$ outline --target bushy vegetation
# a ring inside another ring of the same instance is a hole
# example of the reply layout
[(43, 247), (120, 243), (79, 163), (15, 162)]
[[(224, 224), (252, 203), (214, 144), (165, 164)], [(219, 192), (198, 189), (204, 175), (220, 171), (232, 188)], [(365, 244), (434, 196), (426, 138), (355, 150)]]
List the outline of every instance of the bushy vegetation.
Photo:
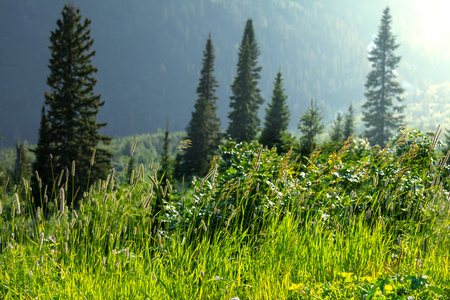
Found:
[(448, 158), (437, 155), (434, 148), (439, 144), (436, 134), (402, 128), (384, 149), (369, 146), (366, 141), (358, 139), (348, 140), (339, 151), (328, 153), (316, 149), (309, 157), (298, 157), (292, 152), (282, 155), (255, 142), (248, 144), (229, 141), (224, 145), (206, 177), (195, 179), (191, 188), (180, 189), (160, 181), (157, 162), (147, 166), (137, 163), (128, 184), (117, 180), (121, 175), (113, 171), (105, 181), (95, 182), (79, 202), (79, 207), (67, 207), (67, 181), (56, 182), (56, 192), (49, 201), (47, 214), (32, 208), (31, 193), (28, 182), (23, 181), (9, 192), (2, 191), (0, 227), (1, 236), (0, 273), (0, 296), (5, 299), (21, 298), (108, 299), (128, 298), (141, 299), (431, 299), (446, 299), (450, 292), (449, 240), (450, 228), (448, 197)]

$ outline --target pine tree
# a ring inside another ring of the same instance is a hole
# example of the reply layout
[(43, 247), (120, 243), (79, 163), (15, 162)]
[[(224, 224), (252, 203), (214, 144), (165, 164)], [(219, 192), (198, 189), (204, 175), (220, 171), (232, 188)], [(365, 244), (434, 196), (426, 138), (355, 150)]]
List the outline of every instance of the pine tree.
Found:
[(348, 110), (344, 117), (343, 140), (345, 141), (355, 133), (354, 114), (353, 106), (351, 103)]
[(282, 74), (280, 70), (277, 74), (274, 84), (273, 94), (272, 97), (272, 101), (266, 110), (266, 115), (265, 119), (264, 128), (261, 134), (260, 140), (261, 144), (266, 145), (270, 148), (276, 146), (278, 151), (281, 151), (282, 141), (282, 134), (287, 130), (289, 123), (290, 114), (289, 109), (286, 102), (287, 97), (284, 93)]
[[(55, 174), (59, 174), (61, 170), (69, 170), (72, 166), (72, 161), (76, 161), (76, 174), (73, 185), (69, 181), (69, 192), (67, 196), (68, 203), (72, 202), (75, 195), (74, 191), (79, 188), (81, 192), (86, 189), (88, 184), (106, 176), (110, 168), (111, 153), (100, 146), (109, 143), (111, 139), (98, 133), (99, 129), (107, 125), (104, 123), (97, 123), (97, 115), (100, 107), (104, 105), (100, 95), (93, 94), (96, 80), (93, 76), (98, 70), (92, 66), (91, 61), (96, 52), (90, 50), (93, 44), (89, 28), (91, 21), (87, 18), (82, 23), (80, 11), (71, 5), (65, 5), (62, 11), (62, 19), (57, 20), (57, 29), (51, 32), (50, 41), (51, 58), (49, 66), (50, 72), (47, 81), (50, 91), (45, 93), (45, 103), (48, 108), (46, 119), (48, 125), (46, 129), (50, 134), (45, 146), (38, 144), (37, 149), (49, 152), (53, 157), (53, 165)], [(39, 163), (36, 170), (42, 175), (46, 172)], [(95, 164), (91, 166), (91, 159), (95, 149)]]
[(217, 81), (214, 75), (214, 63), (215, 55), (211, 35), (209, 35), (203, 55), (202, 68), (198, 86), (196, 92), (198, 96), (195, 105), (191, 120), (187, 128), (187, 138), (191, 143), (189, 147), (178, 156), (181, 171), (177, 171), (181, 176), (184, 174), (190, 176), (196, 175), (203, 176), (209, 171), (210, 163), (218, 149), (221, 140), (220, 125), (220, 120), (216, 114), (217, 109), (216, 102), (217, 100), (216, 91), (218, 87)]
[(448, 129), (446, 129), (444, 135), (445, 139), (445, 143), (447, 145), (441, 149), (443, 155), (447, 155), (447, 154), (450, 150), (450, 130)]
[(403, 106), (399, 105), (394, 106), (393, 101), (396, 98), (400, 103), (402, 100), (401, 95), (404, 90), (396, 80), (395, 70), (400, 62), (400, 57), (394, 55), (394, 51), (400, 46), (395, 42), (396, 37), (391, 33), (391, 16), (388, 6), (383, 12), (383, 14), (377, 37), (373, 41), (374, 45), (369, 54), (369, 60), (372, 64), (372, 71), (368, 74), (365, 86), (366, 90), (365, 96), (367, 100), (363, 106), (363, 121), (366, 127), (364, 134), (372, 145), (379, 144), (382, 148), (386, 145), (394, 130), (403, 124)]
[(44, 190), (48, 191), (47, 195), (52, 194), (53, 182), (53, 170), (52, 166), (51, 143), (52, 140), (47, 116), (43, 105), (41, 112), (41, 117), (37, 147), (33, 151), (35, 154), (35, 159), (32, 165), (32, 169), (36, 171), (32, 174), (31, 183), (35, 205), (35, 206), (39, 206), (44, 209), (45, 207)]
[(133, 171), (135, 167), (135, 164), (133, 155), (130, 155), (130, 157), (127, 165), (125, 174), (124, 178), (124, 182), (127, 184), (131, 184), (131, 180), (133, 175)]
[(231, 138), (239, 142), (245, 141), (249, 142), (255, 138), (259, 129), (260, 120), (258, 116), (259, 106), (263, 103), (263, 99), (260, 94), (260, 91), (257, 85), (260, 78), (259, 74), (262, 68), (257, 65), (257, 59), (260, 53), (259, 47), (255, 39), (252, 20), (248, 18), (239, 50), (238, 59), (237, 74), (231, 87), (233, 95), (230, 98), (230, 106), (232, 110), (229, 114), (230, 123), (226, 134)]
[(343, 118), (341, 113), (339, 111), (336, 116), (336, 119), (333, 124), (331, 130), (330, 137), (330, 141), (333, 143), (341, 144), (343, 137)]
[(316, 139), (318, 135), (322, 133), (326, 126), (322, 123), (323, 117), (320, 109), (317, 105), (317, 101), (311, 98), (310, 106), (306, 112), (302, 116), (299, 123), (298, 127), (303, 135), (300, 138), (300, 143), (301, 155), (308, 157), (317, 146)]
[(158, 180), (160, 180), (162, 186), (165, 186), (167, 181), (174, 183), (173, 182), (173, 164), (172, 160), (170, 156), (169, 149), (170, 142), (169, 135), (169, 124), (167, 121), (166, 125), (166, 129), (164, 133), (163, 147), (163, 151), (161, 155), (161, 162), (160, 167), (158, 171)]
[(26, 153), (25, 150), (23, 143), (19, 143), (21, 144), (16, 144), (15, 149), (16, 147), (16, 159), (13, 174), (13, 180), (14, 184), (19, 185), (22, 179), (24, 179), (28, 181), (30, 178), (30, 163)]

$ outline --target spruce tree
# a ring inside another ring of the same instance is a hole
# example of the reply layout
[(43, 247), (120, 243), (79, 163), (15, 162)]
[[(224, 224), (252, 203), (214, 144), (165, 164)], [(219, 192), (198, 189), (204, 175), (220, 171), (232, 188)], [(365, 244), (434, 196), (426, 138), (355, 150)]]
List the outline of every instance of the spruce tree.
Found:
[(169, 151), (170, 140), (169, 135), (169, 124), (167, 121), (166, 125), (166, 129), (164, 133), (163, 147), (163, 151), (161, 155), (161, 163), (158, 172), (158, 180), (160, 180), (162, 186), (165, 186), (167, 181), (173, 183), (173, 164)]
[(355, 133), (354, 114), (353, 106), (352, 103), (351, 103), (347, 112), (344, 117), (343, 139), (345, 141)]
[(330, 137), (330, 141), (333, 143), (341, 144), (343, 137), (343, 118), (341, 113), (339, 111), (336, 116), (336, 119), (333, 124), (331, 130)]
[(320, 109), (317, 105), (317, 101), (311, 98), (310, 106), (306, 112), (301, 116), (300, 121), (298, 127), (303, 135), (300, 138), (300, 147), (301, 155), (308, 157), (317, 146), (316, 137), (321, 134), (325, 128), (325, 125), (322, 123), (323, 117), (322, 113)]
[(185, 175), (190, 176), (196, 175), (203, 176), (209, 171), (210, 163), (218, 149), (221, 140), (220, 125), (220, 120), (216, 115), (217, 108), (216, 103), (217, 99), (216, 92), (218, 85), (217, 81), (214, 75), (214, 63), (215, 55), (211, 35), (209, 35), (203, 55), (201, 74), (196, 92), (198, 96), (195, 105), (191, 120), (186, 129), (187, 133), (187, 138), (191, 142), (190, 146), (178, 155), (180, 170), (176, 172), (181, 176)]
[(448, 129), (446, 129), (444, 134), (445, 140), (445, 142), (446, 146), (441, 149), (442, 153), (444, 156), (447, 155), (447, 154), (450, 150), (450, 130)]
[(50, 148), (52, 141), (51, 134), (44, 105), (41, 111), (41, 120), (40, 122), (38, 142), (36, 148), (32, 150), (35, 154), (35, 159), (32, 165), (32, 169), (36, 172), (32, 172), (31, 184), (35, 205), (44, 209), (45, 207), (44, 190), (48, 191), (47, 195), (52, 194), (53, 184), (53, 178), (52, 157)]
[(19, 185), (22, 179), (24, 179), (28, 181), (30, 178), (30, 163), (26, 153), (25, 148), (23, 143), (19, 143), (21, 144), (16, 144), (15, 149), (16, 147), (16, 159), (13, 174), (13, 180), (14, 184)]
[[(46, 119), (48, 126), (49, 138), (44, 148), (42, 144), (38, 144), (37, 149), (52, 154), (55, 174), (59, 174), (63, 170), (71, 170), (73, 161), (76, 161), (76, 174), (73, 185), (69, 181), (69, 192), (66, 197), (69, 203), (73, 201), (77, 189), (83, 192), (89, 183), (106, 177), (111, 166), (111, 153), (100, 146), (109, 143), (111, 139), (98, 133), (100, 128), (104, 127), (107, 123), (97, 123), (97, 115), (100, 107), (104, 105), (100, 95), (93, 93), (96, 82), (94, 75), (98, 70), (90, 63), (95, 53), (91, 48), (93, 44), (89, 27), (91, 22), (88, 18), (83, 21), (79, 10), (70, 5), (65, 5), (62, 11), (62, 19), (57, 20), (57, 28), (51, 32), (50, 41), (51, 58), (49, 66), (50, 72), (47, 81), (50, 91), (45, 93), (45, 103), (48, 108)], [(46, 170), (39, 168), (43, 165), (36, 165), (39, 174), (44, 174)], [(95, 149), (95, 163), (91, 166), (92, 156)]]
[(124, 183), (127, 184), (131, 184), (132, 174), (133, 176), (133, 171), (135, 167), (135, 164), (133, 155), (130, 155), (130, 157), (128, 163), (126, 167), (126, 170), (124, 178)]
[(368, 75), (365, 85), (366, 91), (365, 96), (368, 100), (364, 103), (363, 120), (366, 128), (364, 135), (372, 145), (379, 144), (382, 148), (386, 145), (394, 130), (403, 124), (403, 106), (393, 104), (393, 100), (402, 101), (401, 96), (404, 90), (396, 80), (395, 71), (400, 61), (400, 56), (395, 56), (394, 52), (399, 46), (396, 42), (396, 38), (391, 31), (391, 16), (388, 6), (383, 12), (378, 34), (373, 41), (374, 45), (369, 54), (369, 60), (372, 64), (372, 69)]
[(277, 74), (274, 84), (273, 94), (272, 97), (272, 101), (266, 110), (266, 114), (265, 119), (264, 128), (261, 134), (260, 140), (261, 144), (266, 145), (271, 148), (275, 146), (279, 152), (281, 151), (282, 141), (282, 134), (287, 130), (289, 123), (290, 114), (289, 109), (286, 102), (287, 97), (284, 93), (283, 82), (283, 78), (280, 70)]
[(257, 65), (257, 59), (260, 53), (259, 47), (255, 38), (252, 20), (248, 18), (239, 50), (238, 59), (237, 74), (231, 87), (233, 95), (230, 98), (230, 106), (232, 110), (228, 116), (230, 121), (227, 131), (227, 135), (238, 142), (244, 141), (249, 142), (256, 138), (257, 133), (259, 129), (260, 120), (258, 116), (259, 107), (263, 102), (258, 86), (259, 74), (262, 68)]
[(322, 144), (322, 152), (325, 153), (332, 153), (341, 148), (343, 144), (343, 132), (344, 128), (343, 120), (343, 116), (341, 112), (336, 113), (336, 118), (335, 120), (331, 126), (329, 134), (329, 139)]

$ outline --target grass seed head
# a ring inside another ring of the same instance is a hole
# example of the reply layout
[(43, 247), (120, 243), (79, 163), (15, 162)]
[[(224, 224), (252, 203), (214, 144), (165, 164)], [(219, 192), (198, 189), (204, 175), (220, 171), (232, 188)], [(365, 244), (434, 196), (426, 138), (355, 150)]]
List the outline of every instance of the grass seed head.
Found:
[(16, 193), (15, 192), (14, 196), (16, 204), (17, 214), (18, 215), (22, 214), (21, 213), (21, 208), (18, 194)]
[(65, 207), (65, 197), (64, 190), (62, 187), (60, 190), (60, 212), (61, 214), (64, 213)]
[(205, 220), (201, 220), (201, 224), (205, 232), (207, 232), (207, 227), (205, 222), (203, 221)]
[(138, 139), (137, 137), (136, 137), (133, 145), (130, 152), (130, 156), (132, 156), (134, 153)]
[(93, 152), (90, 162), (90, 166), (92, 167), (94, 163), (95, 159), (96, 149), (94, 149)]
[(42, 249), (44, 237), (44, 232), (41, 232), (39, 239), (39, 251), (43, 250)]

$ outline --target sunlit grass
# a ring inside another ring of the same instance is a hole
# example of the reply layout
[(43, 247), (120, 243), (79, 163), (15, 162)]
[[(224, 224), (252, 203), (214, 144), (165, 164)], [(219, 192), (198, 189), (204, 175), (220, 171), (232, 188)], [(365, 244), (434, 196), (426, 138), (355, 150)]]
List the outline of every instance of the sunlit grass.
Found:
[[(132, 186), (116, 184), (113, 178), (94, 184), (76, 209), (62, 205), (62, 190), (56, 193), (46, 214), (32, 209), (26, 181), (3, 200), (0, 222), (1, 243), (0, 266), (0, 299), (234, 299), (352, 299), (398, 299), (403, 295), (423, 299), (435, 299), (449, 293), (450, 222), (447, 192), (440, 186), (422, 187), (429, 198), (425, 219), (410, 216), (398, 221), (399, 226), (392, 226), (392, 220), (378, 214), (393, 214), (394, 210), (383, 195), (397, 192), (387, 184), (379, 185), (377, 181), (364, 185), (370, 191), (373, 184), (381, 188), (369, 198), (366, 193), (352, 193), (335, 202), (329, 197), (337, 192), (325, 169), (335, 173), (341, 158), (330, 157), (324, 169), (316, 165), (317, 178), (311, 178), (312, 184), (288, 179), (294, 168), (289, 162), (261, 149), (251, 158), (242, 177), (221, 177), (218, 168), (197, 184), (194, 191), (176, 193), (169, 185), (166, 190), (156, 178), (156, 170), (137, 166)], [(262, 208), (247, 212), (249, 201), (262, 203)], [(311, 192), (316, 182), (326, 182), (319, 191)], [(411, 201), (416, 194), (410, 193), (400, 199)], [(384, 204), (390, 209), (386, 213), (376, 208)], [(261, 178), (274, 183), (266, 186)], [(274, 166), (278, 173), (268, 172)], [(274, 204), (264, 208), (265, 202)], [(156, 203), (162, 203), (158, 212)]]

